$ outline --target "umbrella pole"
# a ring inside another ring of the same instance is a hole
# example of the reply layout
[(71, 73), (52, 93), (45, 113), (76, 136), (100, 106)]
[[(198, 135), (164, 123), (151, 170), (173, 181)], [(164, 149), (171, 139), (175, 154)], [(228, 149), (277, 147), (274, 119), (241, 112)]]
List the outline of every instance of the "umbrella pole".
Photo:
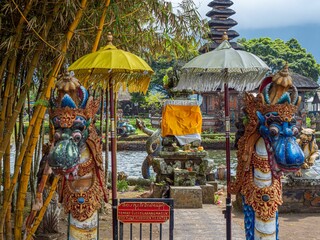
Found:
[(110, 104), (109, 101), (109, 97), (108, 88), (106, 88), (105, 91), (105, 103), (106, 103), (104, 111), (105, 111), (105, 183), (108, 184), (109, 182), (109, 144), (109, 108)]
[(226, 158), (227, 178), (227, 187), (226, 208), (225, 214), (226, 222), (226, 232), (227, 240), (231, 240), (231, 212), (232, 208), (231, 199), (231, 195), (229, 191), (230, 184), (231, 180), (230, 167), (231, 167), (230, 160), (230, 119), (229, 94), (229, 90), (228, 85), (226, 82), (224, 85), (225, 115), (225, 128), (226, 148)]
[(118, 239), (118, 230), (117, 209), (117, 171), (116, 150), (116, 142), (115, 121), (115, 108), (113, 84), (113, 80), (111, 79), (109, 86), (109, 91), (110, 95), (109, 97), (110, 105), (110, 109), (111, 131), (111, 157), (112, 179), (112, 208), (113, 230), (113, 239), (116, 240)]

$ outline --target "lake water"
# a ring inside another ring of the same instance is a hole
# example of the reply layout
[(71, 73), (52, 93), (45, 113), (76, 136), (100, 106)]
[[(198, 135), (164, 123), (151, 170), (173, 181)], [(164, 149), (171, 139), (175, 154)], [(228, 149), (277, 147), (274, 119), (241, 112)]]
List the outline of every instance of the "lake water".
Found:
[[(117, 172), (123, 171), (131, 177), (142, 177), (141, 172), (141, 167), (143, 162), (147, 155), (146, 151), (118, 151), (117, 154)], [(225, 154), (225, 150), (208, 150), (209, 159), (212, 159), (214, 164), (215, 168), (221, 164), (226, 165)], [(231, 151), (231, 173), (233, 173), (236, 166), (236, 151)], [(14, 171), (14, 151), (11, 152), (11, 173), (15, 172)], [(111, 168), (111, 157), (109, 151), (109, 172)], [(150, 174), (153, 175), (152, 169)], [(104, 158), (104, 152), (103, 155)]]
[[(119, 151), (121, 152), (117, 152), (117, 170), (118, 172), (122, 171), (126, 173), (130, 177), (142, 177), (141, 172), (141, 167), (143, 162), (147, 155), (148, 154), (144, 151)], [(213, 164), (215, 168), (222, 164), (226, 165), (225, 150), (208, 150), (209, 158), (213, 160)], [(236, 167), (237, 160), (236, 157), (236, 151), (231, 151), (231, 172), (232, 176), (235, 172), (234, 170)], [(109, 153), (109, 169), (111, 169), (111, 158)], [(151, 169), (151, 175), (154, 175), (152, 171)]]
[[(130, 177), (142, 177), (141, 172), (141, 167), (143, 162), (147, 155), (146, 151), (118, 151), (117, 154), (117, 170), (118, 172), (122, 171), (126, 173)], [(226, 165), (225, 154), (225, 150), (208, 150), (209, 159), (212, 159), (214, 167), (215, 168), (222, 164)], [(235, 175), (235, 171), (237, 163), (236, 155), (236, 151), (234, 149), (231, 153), (231, 175)], [(14, 171), (14, 151), (11, 152), (11, 173), (15, 172)], [(316, 171), (320, 173), (320, 159), (317, 159), (316, 163), (313, 167)], [(111, 168), (111, 157), (109, 152), (109, 172)], [(155, 175), (151, 167), (151, 176)], [(103, 155), (104, 158), (104, 152)]]

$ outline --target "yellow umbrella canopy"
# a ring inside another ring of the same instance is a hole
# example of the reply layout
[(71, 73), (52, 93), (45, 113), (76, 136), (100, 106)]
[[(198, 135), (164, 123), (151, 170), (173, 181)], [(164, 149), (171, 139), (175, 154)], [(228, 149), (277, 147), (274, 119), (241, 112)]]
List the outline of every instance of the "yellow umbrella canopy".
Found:
[(79, 80), (85, 85), (88, 83), (95, 88), (99, 85), (103, 87), (108, 87), (109, 80), (114, 79), (117, 91), (122, 86), (125, 90), (126, 86), (130, 92), (141, 92), (146, 93), (150, 82), (151, 76), (154, 72), (148, 64), (141, 58), (136, 55), (126, 51), (118, 49), (112, 44), (112, 37), (111, 33), (108, 33), (108, 44), (96, 52), (88, 54), (80, 58), (71, 65), (68, 69), (69, 71), (73, 71)]

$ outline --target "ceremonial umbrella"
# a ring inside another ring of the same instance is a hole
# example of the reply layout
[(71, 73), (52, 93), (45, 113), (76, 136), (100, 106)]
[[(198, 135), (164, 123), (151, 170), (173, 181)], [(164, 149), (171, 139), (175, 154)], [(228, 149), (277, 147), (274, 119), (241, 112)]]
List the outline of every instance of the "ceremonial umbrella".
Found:
[(259, 86), (261, 80), (269, 69), (269, 68), (259, 57), (245, 51), (237, 50), (233, 49), (225, 36), (225, 40), (213, 51), (203, 54), (191, 60), (182, 67), (182, 73), (178, 84), (176, 88), (178, 90), (183, 90), (188, 89), (200, 92), (208, 92), (215, 91), (218, 89), (224, 90), (225, 105), (226, 153), (227, 177), (227, 181), (228, 191), (226, 201), (226, 210), (225, 214), (227, 225), (227, 239), (231, 239), (231, 195), (229, 192), (229, 187), (231, 179), (230, 170), (230, 127), (229, 104), (229, 87), (239, 91), (247, 91), (252, 90)]
[[(109, 93), (111, 129), (111, 157), (112, 179), (112, 190), (113, 222), (113, 235), (114, 239), (117, 239), (118, 231), (117, 224), (117, 171), (116, 148), (115, 104), (114, 91), (118, 91), (121, 86), (123, 89), (127, 89), (131, 92), (141, 92), (146, 93), (148, 88), (153, 71), (149, 65), (141, 58), (129, 52), (118, 49), (112, 44), (112, 37), (111, 33), (108, 33), (107, 40), (108, 40), (107, 45), (96, 52), (88, 54), (80, 58), (67, 69), (74, 72), (76, 76), (85, 86), (89, 85), (94, 88), (101, 87), (109, 89)], [(108, 134), (106, 134), (106, 142), (107, 138)]]

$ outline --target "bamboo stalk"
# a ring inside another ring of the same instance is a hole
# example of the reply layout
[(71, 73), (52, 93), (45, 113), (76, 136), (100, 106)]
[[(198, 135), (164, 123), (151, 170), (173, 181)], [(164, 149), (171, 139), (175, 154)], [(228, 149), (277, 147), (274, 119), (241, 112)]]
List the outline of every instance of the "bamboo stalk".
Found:
[[(104, 24), (106, 16), (106, 12), (108, 7), (110, 3), (110, 0), (106, 0), (104, 9), (100, 19), (97, 33), (94, 44), (93, 45), (92, 52), (96, 52), (98, 45), (100, 41)], [(108, 126), (108, 122), (107, 115), (108, 117), (107, 110), (108, 112), (107, 105), (108, 107), (107, 99), (108, 91), (106, 91), (106, 118), (105, 123), (106, 127), (105, 134), (105, 180), (106, 185), (108, 182), (108, 130), (109, 130)], [(104, 90), (103, 88), (101, 91), (101, 100), (102, 108), (101, 106), (100, 126), (100, 132), (102, 135), (103, 131), (103, 122), (102, 122), (104, 111), (104, 104), (103, 100)], [(84, 86), (86, 86), (88, 81), (84, 81)]]
[[(28, 87), (31, 83), (35, 67), (37, 65), (42, 49), (40, 46), (39, 48), (35, 53), (33, 58), (30, 64), (31, 67), (27, 70), (29, 70), (25, 79), (25, 86), (21, 93), (12, 116), (8, 122), (7, 129), (8, 135), (11, 135), (13, 130), (14, 125), (19, 114), (24, 104), (24, 102), (29, 90)], [(55, 16), (59, 9), (60, 5), (56, 4), (54, 11), (54, 14), (48, 20), (46, 29), (44, 29), (42, 34), (42, 38), (46, 39), (49, 31), (52, 25), (54, 16)], [(5, 149), (8, 143), (8, 139), (4, 139), (0, 147), (0, 160), (2, 157)], [(33, 115), (35, 118), (37, 114), (40, 110), (41, 109), (36, 110)], [(30, 120), (30, 124), (33, 125), (36, 118)], [(32, 128), (32, 126), (29, 131), (26, 135), (31, 134)], [(28, 140), (26, 138), (25, 141), (27, 144)], [(23, 158), (25, 152), (23, 152), (22, 157)], [(25, 148), (28, 145), (24, 144)], [(43, 45), (42, 42), (41, 45)]]
[[(23, 17), (21, 17), (18, 24), (16, 28), (16, 35), (14, 44), (13, 49), (8, 55), (13, 55), (11, 60), (9, 64), (8, 74), (7, 79), (7, 83), (5, 89), (4, 94), (2, 97), (2, 109), (0, 117), (0, 142), (2, 142), (5, 128), (5, 116), (7, 105), (7, 99), (9, 94), (10, 86), (12, 79), (12, 75), (14, 71), (16, 64), (17, 54), (15, 54), (16, 50), (19, 49), (21, 38), (22, 38), (23, 28), (25, 21)], [(26, 16), (30, 11), (34, 0), (30, 0), (27, 4), (23, 12), (23, 15)], [(1, 65), (0, 71), (4, 71), (7, 61), (3, 61)], [(4, 72), (1, 72), (1, 77), (3, 73)], [(0, 159), (2, 159), (1, 155)]]
[(36, 147), (38, 138), (38, 134), (34, 134), (35, 133), (39, 133), (41, 128), (41, 123), (44, 119), (38, 117), (35, 125), (33, 134), (32, 135), (33, 136), (30, 142), (28, 147), (28, 151), (21, 173), (20, 181), (19, 184), (17, 200), (15, 212), (15, 220), (14, 235), (14, 239), (22, 239), (22, 234), (21, 230), (23, 226), (23, 212), (25, 204), (26, 197), (30, 175), (31, 165), (33, 157), (33, 154)]
[(64, 54), (66, 53), (70, 43), (71, 39), (74, 34), (74, 32), (78, 25), (80, 21), (83, 14), (84, 9), (86, 8), (87, 0), (82, 0), (80, 9), (78, 10), (76, 14), (73, 22), (72, 22), (66, 35), (66, 40), (62, 46), (61, 49), (62, 54), (59, 57), (56, 63), (54, 68), (53, 73), (49, 79), (46, 90), (44, 95), (45, 99), (49, 99), (51, 91), (52, 87), (53, 89), (54, 81), (58, 74), (63, 63), (65, 57)]
[[(11, 143), (10, 145), (11, 139), (11, 135), (9, 138), (9, 143), (6, 149), (5, 155), (4, 158), (4, 180), (5, 178), (4, 185), (4, 192), (5, 190), (4, 196), (7, 196), (10, 186), (10, 161)], [(12, 235), (11, 214), (11, 206), (9, 206), (5, 217), (5, 231), (6, 239), (12, 239)], [(13, 83), (11, 84), (10, 85), (10, 90), (9, 88), (10, 96), (8, 97), (7, 108), (7, 118), (11, 118), (14, 101), (14, 87)]]
[[(27, 189), (30, 172), (32, 157), (39, 134), (40, 130), (40, 122), (43, 119), (46, 109), (44, 106), (39, 106), (40, 110), (37, 119), (37, 123), (34, 128), (33, 135), (33, 139), (29, 145), (29, 150), (22, 170), (21, 177), (21, 184), (20, 182), (18, 197), (16, 209), (15, 224), (15, 230), (14, 235), (15, 239), (21, 239), (22, 236), (20, 231), (17, 229), (21, 229), (23, 221), (23, 210), (25, 198), (26, 193)], [(75, 30), (79, 23), (81, 18), (87, 2), (86, 0), (82, 0), (81, 6), (76, 15), (74, 22), (70, 26), (69, 30), (67, 34), (65, 43), (62, 47), (62, 52), (65, 54)], [(47, 85), (45, 97), (49, 99), (49, 94), (52, 87), (55, 79), (61, 67), (64, 60), (64, 55), (60, 55), (60, 56), (52, 74)]]
[[(10, 145), (9, 145), (6, 150), (6, 152), (4, 158), (4, 177), (5, 181), (3, 182), (4, 186), (4, 198), (8, 198), (7, 197), (9, 193), (10, 183)], [(12, 239), (12, 234), (11, 215), (11, 207), (9, 206), (5, 216), (5, 231), (6, 239)]]
[(27, 105), (28, 119), (30, 123), (31, 114), (30, 99), (30, 93), (28, 90), (27, 95)]
[(45, 119), (42, 123), (40, 137), (38, 143), (38, 151), (36, 159), (35, 157), (34, 165), (33, 174), (34, 172), (33, 178), (34, 183), (34, 187), (36, 190), (37, 177), (37, 173), (39, 169), (39, 165), (41, 157), (41, 153), (42, 147), (44, 143), (45, 126), (44, 125)]
[(106, 0), (105, 2), (105, 6), (99, 22), (99, 26), (97, 32), (97, 33), (94, 44), (93, 45), (92, 52), (96, 52), (98, 45), (100, 41), (103, 28), (106, 16), (106, 12), (108, 7), (110, 3), (110, 0)]
[(23, 120), (24, 114), (22, 110), (19, 114), (19, 121), (18, 138), (16, 144), (16, 151), (17, 155), (15, 157), (15, 162), (16, 162), (18, 155), (20, 152), (21, 147), (23, 139), (24, 139), (24, 122)]
[[(3, 176), (2, 171), (3, 165), (1, 159), (0, 162), (0, 186), (4, 185), (2, 183), (3, 177), (2, 174)], [(3, 192), (0, 192), (0, 204), (2, 205), (4, 201), (4, 197)]]
[(36, 218), (34, 223), (32, 227), (28, 232), (28, 234), (26, 238), (26, 240), (31, 240), (37, 229), (42, 220), (48, 206), (50, 202), (57, 187), (58, 181), (59, 181), (59, 177), (57, 174), (54, 178), (50, 191), (42, 207), (39, 212), (38, 217)]
[(37, 64), (40, 58), (42, 51), (43, 44), (41, 44), (42, 46), (35, 53), (32, 59), (29, 70), (26, 77), (25, 84), (24, 88), (20, 94), (18, 101), (13, 112), (12, 116), (8, 119), (6, 127), (6, 136), (4, 136), (2, 143), (3, 143), (0, 147), (0, 160), (3, 156), (4, 150), (7, 146), (9, 142), (9, 139), (13, 131), (14, 126), (25, 101), (27, 94), (29, 90), (29, 87), (31, 83), (34, 72), (35, 67)]
[[(8, 122), (7, 128), (8, 134), (7, 136), (11, 136), (16, 120), (21, 110), (28, 92), (28, 87), (31, 82), (35, 67), (39, 60), (42, 50), (43, 42), (39, 45), (41, 45), (35, 53), (31, 62), (31, 66), (28, 71), (25, 82), (25, 87), (21, 93), (12, 116)], [(19, 157), (16, 163), (14, 174), (11, 182), (11, 186), (8, 195), (4, 201), (0, 216), (0, 240), (3, 240), (3, 235), (4, 217), (9, 206), (11, 202), (10, 200), (14, 190), (15, 185), (16, 185), (21, 164), (28, 145), (29, 139), (33, 129), (34, 128), (29, 126), (27, 133), (27, 137), (24, 140)], [(59, 4), (57, 4), (54, 9), (54, 13), (48, 21), (47, 28), (44, 29), (42, 33), (42, 37), (46, 39), (53, 22), (53, 18), (57, 13), (59, 8)], [(5, 149), (9, 143), (10, 137), (6, 137), (3, 142), (0, 148), (0, 160), (3, 155), (3, 149)], [(37, 114), (35, 114), (31, 120), (31, 125), (35, 123), (36, 118)], [(40, 113), (40, 107), (38, 111)]]
[[(0, 117), (0, 142), (2, 142), (5, 137), (6, 133), (5, 128), (5, 123), (8, 105), (8, 100), (10, 93), (10, 91), (12, 88), (13, 83), (11, 82), (13, 81), (12, 76), (14, 73), (15, 65), (16, 61), (16, 57), (14, 56), (13, 60), (12, 60), (8, 71), (8, 75), (6, 81), (5, 88), (2, 100), (2, 107)], [(1, 155), (0, 160), (2, 157)], [(6, 149), (6, 148), (7, 147), (3, 148)]]
[[(4, 72), (6, 68), (7, 62), (9, 58), (9, 55), (6, 55), (4, 58), (2, 63), (0, 67), (0, 80), (1, 78), (0, 84), (2, 84), (3, 76)], [(0, 91), (0, 107), (2, 104), (2, 91)]]
[[(61, 48), (62, 53), (58, 58), (55, 65), (48, 82), (47, 87), (44, 92), (45, 99), (48, 99), (50, 94), (51, 89), (53, 86), (54, 81), (61, 67), (64, 60), (64, 55), (68, 48), (70, 42), (75, 30), (79, 23), (88, 0), (82, 0), (80, 9), (77, 12), (74, 20), (71, 24), (68, 32), (66, 35), (66, 39)], [(9, 195), (12, 195), (15, 186), (17, 181), (18, 175), (19, 170), (29, 141), (32, 132), (37, 139), (40, 130), (33, 131), (33, 126), (38, 117), (42, 119), (45, 113), (46, 107), (38, 105), (36, 108), (30, 123), (32, 123), (33, 125), (29, 125), (28, 131), (21, 149), (21, 152), (17, 161), (13, 178), (12, 179)], [(0, 217), (0, 240), (4, 239), (3, 238), (3, 227), (4, 223), (3, 218), (4, 213), (6, 212), (10, 203), (9, 199), (5, 199), (7, 200), (4, 202)], [(17, 104), (16, 109), (13, 115), (14, 121), (9, 122), (15, 122), (17, 115), (21, 110), (22, 104), (24, 102), (20, 98)], [(25, 164), (26, 168), (29, 166), (28, 161), (31, 161), (30, 158), (26, 158), (26, 162)], [(18, 226), (22, 220), (18, 215), (17, 218)], [(51, 25), (48, 22), (46, 30), (50, 29)], [(2, 147), (1, 145), (0, 152), (0, 158), (3, 153)], [(20, 194), (21, 199), (26, 194), (22, 192)], [(45, 35), (46, 36), (48, 31), (44, 31)], [(3, 146), (4, 145), (8, 144), (8, 142), (4, 142)], [(31, 64), (31, 66), (35, 66), (37, 64)], [(21, 204), (21, 200), (20, 202), (18, 198), (19, 204)], [(26, 95), (25, 91), (23, 95)], [(51, 17), (51, 21), (53, 20)], [(12, 134), (12, 128), (11, 131)]]
[[(98, 28), (95, 40), (93, 45), (92, 52), (96, 52), (97, 49), (101, 38), (102, 32), (103, 29), (106, 16), (106, 12), (108, 7), (110, 3), (110, 0), (106, 0), (105, 2), (105, 6), (104, 7), (103, 12), (100, 19)], [(88, 78), (86, 78), (82, 83), (85, 88), (89, 87), (88, 86)]]
[(40, 182), (39, 182), (37, 186), (37, 190), (35, 202), (36, 205), (32, 207), (31, 211), (29, 215), (26, 220), (26, 225), (27, 231), (32, 226), (34, 222), (34, 218), (35, 218), (39, 210), (39, 202), (40, 204), (43, 200), (43, 192), (47, 182), (49, 175), (50, 174), (51, 174), (50, 168), (48, 164), (48, 162), (46, 162), (44, 167)]
[(0, 79), (3, 79), (3, 75), (5, 71), (9, 57), (9, 54), (7, 54), (3, 59), (3, 60), (0, 67)]
[[(27, 148), (27, 143), (30, 137), (32, 128), (28, 129), (27, 135), (28, 134), (30, 135), (25, 137), (25, 139), (23, 144), (17, 161), (15, 165), (15, 169), (13, 177), (11, 183), (11, 185), (8, 196), (5, 199), (1, 213), (0, 218), (0, 239), (2, 239), (1, 236), (3, 233), (3, 229), (4, 217), (6, 213), (7, 209), (10, 204), (11, 201), (10, 201), (12, 193), (13, 193), (14, 187), (17, 181), (20, 168), (25, 152)], [(6, 136), (6, 137), (3, 141), (3, 143), (0, 148), (0, 159), (1, 159), (3, 155), (2, 151), (3, 148), (8, 146), (10, 139), (10, 138), (12, 131)], [(40, 55), (40, 51), (34, 55), (33, 61), (36, 62), (39, 60)], [(7, 128), (12, 127), (13, 129), (15, 122), (15, 120), (10, 120), (8, 124)], [(16, 109), (11, 118), (12, 118), (16, 116), (16, 119), (21, 109), (18, 112)], [(24, 101), (25, 100), (20, 97), (18, 101), (17, 106), (21, 101), (21, 105)], [(30, 77), (30, 81), (31, 79), (33, 74), (28, 74)], [(33, 68), (29, 70), (33, 72)], [(34, 124), (35, 122), (35, 118), (33, 123)], [(31, 123), (33, 119), (32, 119), (30, 123)]]

